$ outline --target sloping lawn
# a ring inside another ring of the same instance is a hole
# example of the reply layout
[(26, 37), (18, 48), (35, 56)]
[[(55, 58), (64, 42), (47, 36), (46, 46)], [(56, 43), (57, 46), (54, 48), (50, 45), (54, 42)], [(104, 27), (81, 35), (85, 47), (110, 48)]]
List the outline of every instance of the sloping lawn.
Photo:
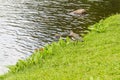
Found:
[(73, 42), (69, 41), (69, 39), (65, 42), (61, 40), (57, 43), (55, 42), (50, 45), (48, 45), (43, 49), (39, 49), (41, 50), (37, 51), (30, 57), (24, 61), (20, 60), (15, 66), (10, 67), (10, 72), (0, 77), (1, 80), (120, 80), (120, 15), (118, 14), (114, 16), (112, 16), (104, 20), (102, 20), (94, 25), (88, 28), (92, 29), (91, 30), (84, 38), (84, 42)]

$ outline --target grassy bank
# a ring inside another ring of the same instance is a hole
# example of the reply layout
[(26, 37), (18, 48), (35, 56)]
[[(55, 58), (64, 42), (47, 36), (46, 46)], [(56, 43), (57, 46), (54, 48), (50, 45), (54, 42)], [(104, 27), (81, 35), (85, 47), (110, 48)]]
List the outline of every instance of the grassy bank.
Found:
[(33, 55), (24, 61), (20, 60), (15, 66), (10, 67), (10, 72), (0, 77), (1, 80), (120, 80), (120, 21), (120, 15), (114, 15), (116, 16), (112, 16), (104, 20), (102, 20), (98, 23), (97, 23), (93, 26), (90, 27), (91, 31), (84, 37), (84, 42), (80, 42), (76, 43), (69, 41), (69, 39), (65, 42), (61, 40), (57, 43), (55, 43), (55, 42), (50, 45), (47, 46), (43, 49), (42, 47), (41, 49), (36, 51)]

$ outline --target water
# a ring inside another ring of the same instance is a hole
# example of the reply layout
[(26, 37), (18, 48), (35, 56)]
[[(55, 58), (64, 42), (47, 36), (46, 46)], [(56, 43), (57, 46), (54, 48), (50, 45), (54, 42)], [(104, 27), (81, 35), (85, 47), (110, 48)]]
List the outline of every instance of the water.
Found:
[[(45, 0), (0, 0), (0, 74), (1, 74), (7, 71), (7, 67), (6, 69), (5, 66), (10, 65), (12, 65), (16, 63), (18, 59), (23, 59), (31, 55), (34, 50), (35, 49), (43, 46), (55, 40), (54, 38), (54, 34), (58, 33), (62, 33), (72, 30), (77, 33), (82, 34), (80, 33), (85, 33), (85, 31), (89, 25), (91, 25), (100, 20), (113, 14), (118, 13), (120, 12), (120, 1), (118, 0), (47, 0), (49, 1)], [(81, 16), (74, 16), (69, 14), (70, 12), (81, 8), (82, 8), (86, 9), (88, 13), (84, 16), (80, 17)]]

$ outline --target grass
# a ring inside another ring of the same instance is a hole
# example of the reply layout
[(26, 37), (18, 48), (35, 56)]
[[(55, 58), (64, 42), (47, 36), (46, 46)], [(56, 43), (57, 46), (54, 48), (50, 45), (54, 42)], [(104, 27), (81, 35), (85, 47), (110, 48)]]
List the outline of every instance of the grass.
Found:
[(18, 61), (18, 63), (14, 66), (10, 66), (10, 72), (4, 75), (2, 75), (0, 76), (0, 80), (120, 80), (120, 21), (120, 15), (118, 14), (113, 16), (112, 16), (104, 20), (103, 20), (88, 28), (92, 30), (84, 37), (84, 42), (71, 42), (68, 38), (66, 42), (65, 42), (62, 40), (61, 40), (57, 43), (55, 42), (51, 44), (46, 46), (44, 49), (42, 48), (33, 53), (33, 55), (23, 61), (23, 60)]

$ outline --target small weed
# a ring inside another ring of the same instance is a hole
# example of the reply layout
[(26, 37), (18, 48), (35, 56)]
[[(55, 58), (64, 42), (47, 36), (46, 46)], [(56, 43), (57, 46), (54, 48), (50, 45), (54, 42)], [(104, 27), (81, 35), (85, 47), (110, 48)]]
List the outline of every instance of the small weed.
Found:
[(103, 21), (105, 20), (100, 20), (100, 22), (95, 24), (94, 25), (89, 27), (90, 30), (95, 31), (99, 33), (102, 33), (106, 31), (106, 26), (103, 25), (105, 25)]

